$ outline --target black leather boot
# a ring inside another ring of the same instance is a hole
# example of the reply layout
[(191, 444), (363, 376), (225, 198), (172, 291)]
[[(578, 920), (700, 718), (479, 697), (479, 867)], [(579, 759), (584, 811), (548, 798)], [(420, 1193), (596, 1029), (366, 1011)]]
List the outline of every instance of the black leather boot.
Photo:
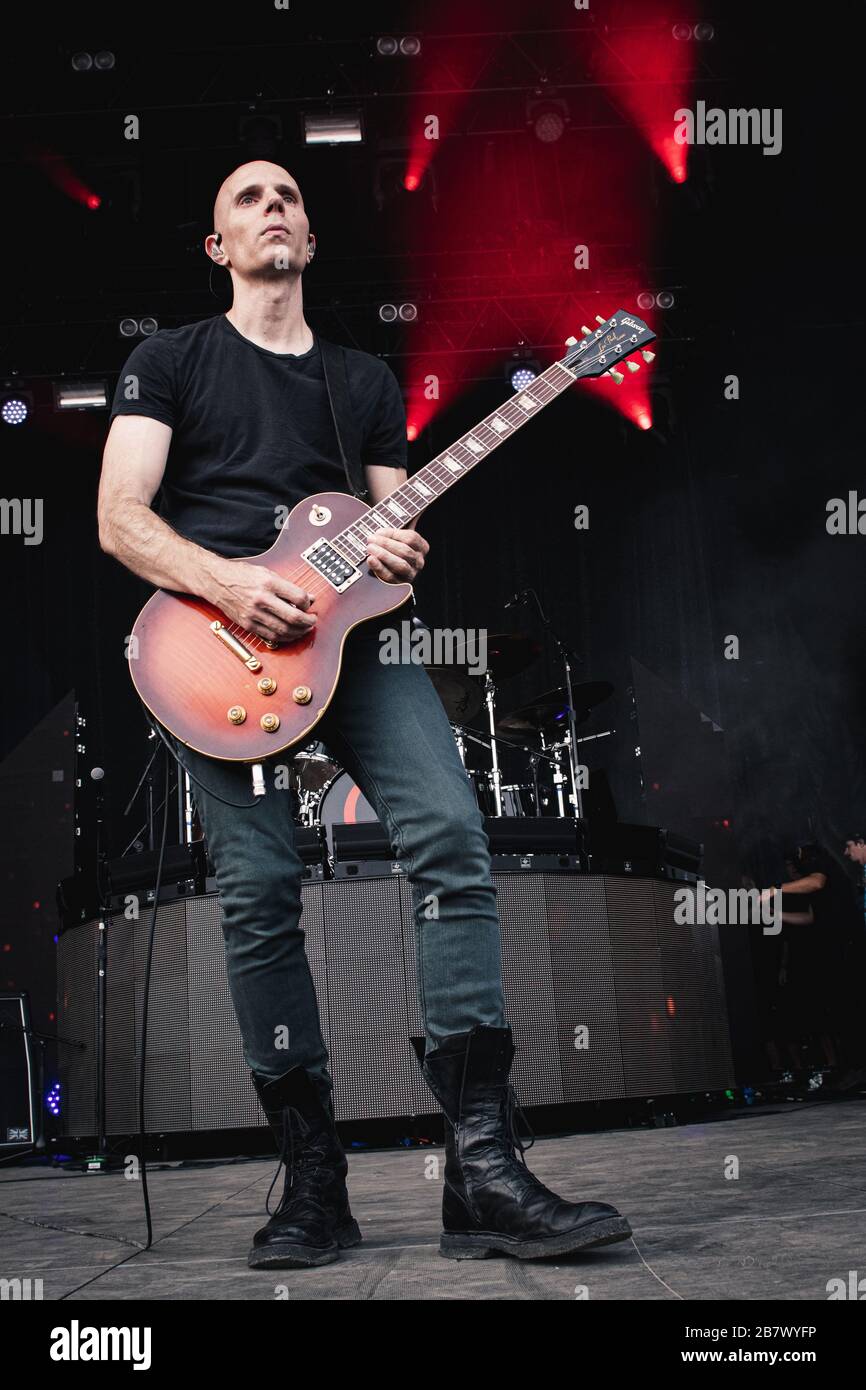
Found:
[(442, 1255), (454, 1259), (483, 1258), (497, 1251), (522, 1259), (561, 1255), (626, 1239), (632, 1234), (628, 1221), (611, 1205), (593, 1201), (574, 1203), (561, 1199), (528, 1170), (514, 1115), (520, 1108), (508, 1079), (514, 1054), (512, 1029), (477, 1025), (467, 1033), (449, 1037), (422, 1059), (424, 1040), (412, 1040), (425, 1079), (445, 1112), (446, 1167), (444, 1173)]
[[(251, 1072), (253, 1083), (276, 1138), (281, 1164), (285, 1163), (285, 1180), (281, 1202), (268, 1223), (257, 1232), (247, 1261), (251, 1268), (292, 1268), (322, 1265), (338, 1260), (340, 1249), (360, 1244), (361, 1234), (357, 1222), (352, 1218), (345, 1181), (348, 1169), (345, 1153), (334, 1126), (330, 1098), (325, 1102), (311, 1075), (302, 1067), (297, 1065), (275, 1081)], [(268, 1194), (268, 1202), (279, 1173), (279, 1168)]]

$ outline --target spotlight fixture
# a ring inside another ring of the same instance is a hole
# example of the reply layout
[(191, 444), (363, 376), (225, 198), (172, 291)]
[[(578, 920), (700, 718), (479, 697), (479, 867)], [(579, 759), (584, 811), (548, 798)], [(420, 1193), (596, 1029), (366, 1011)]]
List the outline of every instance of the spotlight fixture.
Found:
[(125, 317), (118, 322), (118, 330), (120, 337), (131, 338), (138, 336), (147, 337), (155, 333), (159, 328), (158, 322), (153, 316), (145, 316), (139, 321), (130, 317)]
[(239, 121), (238, 130), (239, 141), (244, 147), (249, 160), (259, 160), (276, 161), (283, 138), (283, 126), (280, 117), (270, 113), (254, 110)]
[(708, 23), (697, 23), (694, 28), (694, 37), (696, 41), (701, 42), (714, 40), (715, 34), (714, 26)]
[(524, 351), (517, 351), (505, 365), (505, 376), (514, 392), (518, 393), (526, 389), (540, 374), (542, 369), (540, 363)]
[(303, 117), (304, 142), (308, 146), (351, 144), (363, 143), (363, 128), (360, 110), (347, 110), (338, 112), (320, 113), (305, 113)]
[(85, 51), (78, 51), (72, 54), (70, 60), (73, 70), (77, 72), (84, 72), (93, 70), (102, 71), (111, 71), (115, 66), (115, 54), (109, 50), (100, 50), (95, 55)]
[(5, 390), (0, 398), (0, 418), (4, 424), (12, 426), (24, 425), (31, 417), (33, 410), (33, 399), (30, 392), (14, 389), (12, 390)]
[(416, 304), (411, 302), (405, 302), (398, 305), (393, 303), (384, 303), (380, 305), (378, 311), (380, 319), (384, 322), (389, 323), (399, 320), (406, 322), (415, 322), (418, 317), (418, 309)]
[(395, 57), (399, 55), (405, 57), (417, 57), (421, 50), (421, 39), (415, 35), (407, 35), (400, 37), (387, 35), (378, 37), (376, 44), (376, 51), (379, 56), (387, 58)]
[(526, 106), (527, 124), (532, 128), (536, 137), (541, 143), (548, 144), (557, 142), (563, 136), (570, 119), (568, 104), (563, 99), (546, 96), (540, 99), (528, 99)]
[(53, 384), (55, 410), (61, 412), (73, 410), (89, 410), (106, 409), (109, 403), (106, 382), (92, 382), (88, 383), (60, 381)]
[(655, 307), (665, 310), (673, 308), (676, 302), (674, 294), (668, 290), (652, 291), (641, 291), (636, 298), (636, 302), (639, 309), (646, 311)]
[(675, 23), (672, 28), (672, 37), (678, 41), (690, 41), (693, 36), (693, 30), (691, 25), (684, 23)]

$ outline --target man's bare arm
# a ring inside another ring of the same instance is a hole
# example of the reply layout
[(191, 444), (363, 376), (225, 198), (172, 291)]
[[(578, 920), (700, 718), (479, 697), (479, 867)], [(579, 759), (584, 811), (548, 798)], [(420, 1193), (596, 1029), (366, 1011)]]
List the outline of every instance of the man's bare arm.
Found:
[(162, 480), (172, 434), (171, 427), (145, 416), (117, 416), (113, 422), (106, 442), (98, 498), (99, 541), (102, 549), (119, 560), (128, 569), (157, 586), (216, 600), (216, 573), (221, 558), (180, 536), (150, 507)]
[(101, 547), (134, 573), (161, 588), (196, 595), (213, 603), (246, 630), (276, 641), (296, 640), (315, 624), (315, 616), (304, 611), (313, 601), (304, 591), (267, 568), (221, 557), (180, 536), (150, 508), (164, 474), (172, 432), (169, 426), (145, 416), (117, 416), (112, 423), (104, 452), (98, 502), (99, 539)]

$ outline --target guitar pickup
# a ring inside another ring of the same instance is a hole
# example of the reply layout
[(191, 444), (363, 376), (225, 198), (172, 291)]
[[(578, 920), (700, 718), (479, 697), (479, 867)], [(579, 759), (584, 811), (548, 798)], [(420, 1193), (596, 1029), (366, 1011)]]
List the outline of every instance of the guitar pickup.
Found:
[(361, 572), (341, 555), (326, 539), (320, 539), (303, 552), (301, 557), (340, 594), (361, 577)]
[(235, 635), (229, 632), (219, 620), (215, 620), (210, 626), (211, 630), (227, 648), (234, 655), (251, 671), (255, 672), (261, 669), (261, 662)]

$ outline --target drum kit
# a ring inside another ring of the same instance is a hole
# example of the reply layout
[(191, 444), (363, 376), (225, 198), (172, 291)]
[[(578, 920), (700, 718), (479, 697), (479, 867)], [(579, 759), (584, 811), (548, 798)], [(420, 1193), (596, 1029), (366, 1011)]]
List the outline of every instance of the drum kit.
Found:
[[(566, 686), (542, 693), (529, 703), (501, 715), (497, 711), (502, 683), (528, 669), (540, 657), (541, 645), (529, 635), (508, 633), (487, 636), (487, 669), (483, 675), (473, 674), (458, 650), (453, 665), (425, 667), (451, 724), (457, 750), (483, 815), (493, 817), (578, 817), (582, 814), (580, 746), (610, 736), (612, 729), (577, 737), (576, 728), (614, 692), (609, 682), (572, 683), (566, 667)], [(292, 763), (293, 788), (297, 797), (299, 825), (324, 828), (330, 843), (334, 825), (376, 821), (377, 813), (350, 776), (319, 742), (310, 742), (295, 754)]]

